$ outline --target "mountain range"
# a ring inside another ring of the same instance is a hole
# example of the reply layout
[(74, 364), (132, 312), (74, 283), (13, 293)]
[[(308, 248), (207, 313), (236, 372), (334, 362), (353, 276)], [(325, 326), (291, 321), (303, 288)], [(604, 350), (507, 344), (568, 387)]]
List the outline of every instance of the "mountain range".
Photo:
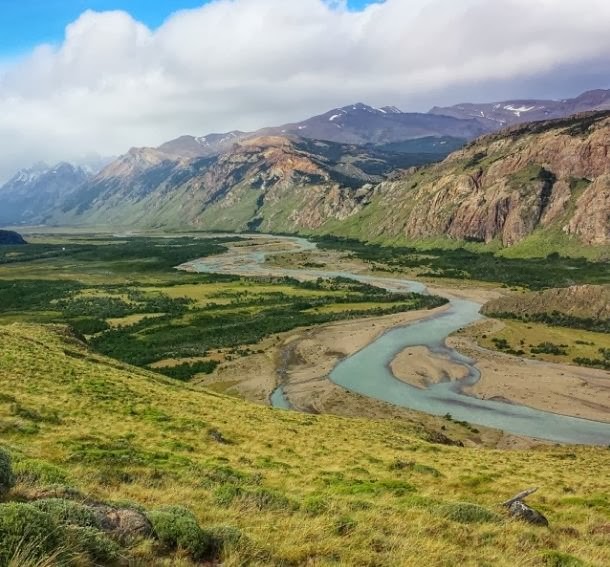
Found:
[[(405, 113), (394, 107), (376, 108), (360, 103), (338, 108), (300, 122), (249, 132), (234, 131), (198, 137), (185, 135), (154, 148), (133, 148), (95, 174), (67, 163), (21, 171), (0, 189), (0, 224), (98, 225), (177, 228), (192, 227), (208, 230), (249, 230), (339, 234), (382, 241), (412, 241), (441, 237), (512, 247), (544, 232), (558, 246), (567, 239), (586, 246), (610, 244), (607, 150), (610, 145), (610, 91), (599, 90), (564, 101), (519, 100), (431, 109), (429, 113)], [(589, 112), (565, 118), (583, 110)]]
[(5, 184), (0, 189), (0, 225), (19, 224), (27, 223), (32, 224), (44, 223), (45, 215), (70, 196), (77, 189), (83, 186), (90, 177), (90, 173), (83, 168), (66, 162), (62, 162), (52, 166), (42, 163), (38, 163), (29, 168), (20, 170)]
[(428, 113), (443, 116), (449, 116), (460, 119), (474, 119), (492, 131), (498, 128), (525, 122), (545, 120), (560, 118), (584, 112), (593, 111), (610, 110), (610, 90), (599, 89), (586, 92), (577, 97), (558, 101), (552, 100), (519, 99), (493, 103), (474, 104), (470, 103), (464, 103), (448, 107), (434, 107)]

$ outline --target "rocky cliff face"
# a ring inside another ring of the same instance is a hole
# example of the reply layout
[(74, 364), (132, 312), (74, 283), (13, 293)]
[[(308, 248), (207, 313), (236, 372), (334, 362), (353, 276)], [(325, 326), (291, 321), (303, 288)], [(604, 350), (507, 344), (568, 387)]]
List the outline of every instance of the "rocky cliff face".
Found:
[(361, 223), (372, 237), (403, 237), (409, 239), (419, 239), (443, 235), (462, 240), (488, 243), (498, 241), (505, 246), (517, 244), (537, 231), (553, 231), (588, 245), (610, 245), (610, 111), (576, 116), (572, 118), (513, 127), (500, 133), (482, 138), (450, 156), (443, 163), (407, 172), (395, 180), (382, 183), (368, 207), (364, 207), (352, 221), (351, 228)]

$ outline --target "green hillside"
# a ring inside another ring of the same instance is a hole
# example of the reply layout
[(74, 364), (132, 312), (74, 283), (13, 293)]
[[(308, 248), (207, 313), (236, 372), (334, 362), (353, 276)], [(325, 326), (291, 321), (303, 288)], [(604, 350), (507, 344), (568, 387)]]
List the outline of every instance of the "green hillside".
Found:
[[(550, 448), (524, 452), (487, 450), (430, 444), (419, 426), (387, 421), (370, 421), (276, 411), (205, 391), (94, 354), (62, 328), (13, 323), (0, 329), (0, 425), (3, 446), (11, 452), (21, 475), (7, 500), (32, 499), (51, 492), (42, 485), (60, 482), (98, 501), (130, 501), (151, 510), (167, 505), (188, 505), (204, 529), (220, 525), (239, 528), (244, 535), (221, 551), (225, 565), (606, 565), (610, 560), (607, 531), (610, 508), (607, 474), (610, 454), (606, 448)], [(540, 496), (532, 497), (532, 503), (549, 517), (551, 528), (539, 528), (506, 519), (497, 504), (529, 485), (542, 485)], [(123, 551), (138, 565), (169, 564), (174, 552), (149, 539)], [(189, 565), (188, 553), (179, 550), (177, 565)], [(78, 492), (62, 487), (61, 494), (79, 500)]]

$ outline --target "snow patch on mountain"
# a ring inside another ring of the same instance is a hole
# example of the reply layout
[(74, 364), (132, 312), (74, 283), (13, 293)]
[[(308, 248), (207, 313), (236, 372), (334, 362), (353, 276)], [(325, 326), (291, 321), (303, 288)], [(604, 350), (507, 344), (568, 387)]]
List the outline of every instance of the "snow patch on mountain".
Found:
[(530, 112), (536, 108), (536, 106), (527, 106), (523, 105), (518, 107), (516, 107), (512, 105), (507, 105), (503, 108), (512, 112), (517, 116), (520, 117), (522, 112), (523, 113)]

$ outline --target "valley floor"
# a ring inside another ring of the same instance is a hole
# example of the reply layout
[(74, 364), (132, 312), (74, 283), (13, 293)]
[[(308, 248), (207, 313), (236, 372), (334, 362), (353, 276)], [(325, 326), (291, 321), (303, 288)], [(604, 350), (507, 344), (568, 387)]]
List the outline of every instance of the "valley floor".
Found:
[[(279, 342), (275, 340), (265, 345), (264, 352), (221, 365), (214, 375), (203, 378), (201, 383), (266, 404), (279, 379), (284, 385), (285, 395), (295, 409), (317, 413), (382, 417), (399, 414), (410, 415), (414, 413), (368, 398), (364, 404), (362, 398), (335, 385), (327, 377), (338, 362), (360, 350), (389, 329), (429, 317), (429, 312), (411, 313), (325, 325), (283, 334)], [(506, 324), (487, 319), (449, 338), (448, 344), (476, 361), (482, 376), (475, 386), (466, 388), (465, 392), (477, 397), (521, 404), (545, 411), (610, 423), (610, 372), (566, 364), (554, 357), (534, 361), (481, 347), (479, 341), (490, 347), (495, 344), (489, 339)], [(418, 387), (424, 387), (435, 381), (464, 378), (465, 368), (423, 347), (407, 348), (394, 359), (390, 367), (397, 378)], [(271, 265), (280, 267), (319, 266), (328, 271), (341, 271), (375, 275), (368, 267), (355, 259), (331, 252), (318, 250), (305, 253), (280, 255), (269, 259)], [(435, 282), (429, 286), (432, 292), (448, 297), (457, 297), (483, 303), (504, 293), (502, 289), (484, 284), (477, 288), (477, 282), (455, 282), (455, 287), (440, 286)], [(587, 332), (561, 329), (564, 338), (572, 333), (573, 348), (580, 349)], [(504, 445), (527, 444), (533, 442), (505, 434), (499, 439), (493, 436), (493, 441)], [(553, 339), (553, 329), (540, 324), (535, 333), (541, 343), (549, 332)], [(592, 337), (604, 347), (607, 336), (598, 334)]]

